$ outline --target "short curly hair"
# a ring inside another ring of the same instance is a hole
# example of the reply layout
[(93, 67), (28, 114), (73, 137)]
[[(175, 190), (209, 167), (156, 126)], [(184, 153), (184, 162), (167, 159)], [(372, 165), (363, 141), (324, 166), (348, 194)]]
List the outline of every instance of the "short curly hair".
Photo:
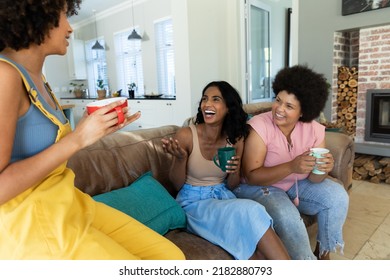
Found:
[(295, 65), (297, 66), (288, 67), (283, 69), (278, 72), (272, 85), (273, 90), (276, 95), (280, 92), (285, 90), (290, 94), (294, 94), (300, 103), (302, 114), (300, 121), (305, 122), (310, 122), (319, 116), (321, 112), (324, 108), (328, 97), (329, 89), (329, 85), (325, 77), (309, 68), (305, 65)]
[(82, 1), (83, 0), (0, 0), (0, 51), (1, 51), (8, 47), (12, 49), (17, 50), (28, 48), (30, 44), (34, 44), (38, 45), (42, 44), (46, 36), (52, 28), (58, 27), (59, 23), (60, 13), (67, 7), (67, 16), (76, 15)]
[[(206, 90), (210, 87), (217, 87), (221, 93), (222, 96), (226, 104), (228, 111), (224, 121), (221, 133), (226, 134), (227, 136), (227, 141), (232, 144), (235, 144), (239, 139), (248, 137), (249, 132), (249, 128), (246, 123), (248, 115), (243, 109), (242, 100), (237, 90), (226, 81), (213, 81), (206, 85), (202, 92), (202, 96), (204, 95)], [(201, 106), (202, 100), (199, 102), (198, 111), (195, 123), (204, 123), (203, 115), (201, 110)]]

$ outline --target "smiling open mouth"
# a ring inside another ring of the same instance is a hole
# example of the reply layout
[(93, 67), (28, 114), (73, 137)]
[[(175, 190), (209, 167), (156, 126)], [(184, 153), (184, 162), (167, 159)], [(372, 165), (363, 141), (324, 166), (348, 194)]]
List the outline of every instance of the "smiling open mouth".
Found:
[(205, 110), (204, 112), (207, 116), (211, 116), (215, 115), (215, 112), (211, 110)]

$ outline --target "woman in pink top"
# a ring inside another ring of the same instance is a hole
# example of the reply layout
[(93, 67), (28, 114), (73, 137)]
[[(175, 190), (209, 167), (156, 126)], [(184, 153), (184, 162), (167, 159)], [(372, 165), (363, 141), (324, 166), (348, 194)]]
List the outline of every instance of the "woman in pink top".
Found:
[[(327, 177), (334, 165), (332, 154), (327, 153), (318, 165), (318, 169), (325, 174), (319, 175), (312, 172), (316, 164), (316, 159), (310, 153), (310, 148), (317, 147), (325, 148), (325, 127), (314, 120), (324, 108), (328, 94), (328, 88), (325, 77), (304, 66), (295, 66), (283, 69), (276, 75), (273, 85), (273, 89), (276, 94), (276, 99), (272, 107), (272, 111), (255, 116), (248, 122), (251, 127), (250, 134), (246, 140), (243, 156), (243, 173), (248, 184), (243, 184), (234, 191), (237, 197), (253, 199), (262, 204), (274, 220), (274, 228), (286, 247), (292, 259), (329, 259), (329, 252), (343, 249), (344, 243), (342, 235), (342, 228), (346, 218), (349, 200), (346, 192), (343, 186)], [(306, 228), (300, 215), (301, 213), (309, 215), (316, 215), (318, 223), (317, 245), (313, 255)]]

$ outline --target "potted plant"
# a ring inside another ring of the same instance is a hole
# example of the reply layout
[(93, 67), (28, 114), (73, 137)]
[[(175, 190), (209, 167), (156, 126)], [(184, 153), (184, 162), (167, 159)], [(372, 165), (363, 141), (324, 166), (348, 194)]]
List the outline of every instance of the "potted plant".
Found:
[(136, 86), (137, 85), (133, 82), (127, 85), (128, 87), (129, 98), (132, 98), (130, 99), (134, 98), (135, 94)]
[[(76, 98), (82, 98), (83, 96), (84, 85), (83, 83), (79, 84), (78, 83), (70, 82), (70, 85), (73, 86), (73, 93), (75, 94)], [(72, 92), (71, 90), (70, 92)]]
[(104, 81), (102, 79), (98, 79), (97, 82), (97, 89), (98, 99), (104, 99), (106, 96), (106, 91)]

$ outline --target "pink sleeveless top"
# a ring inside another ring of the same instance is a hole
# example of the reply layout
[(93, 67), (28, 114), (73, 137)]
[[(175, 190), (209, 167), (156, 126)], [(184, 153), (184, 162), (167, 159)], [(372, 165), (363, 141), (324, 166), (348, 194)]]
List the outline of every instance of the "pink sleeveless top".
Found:
[[(267, 149), (267, 153), (264, 162), (264, 167), (270, 167), (293, 160), (294, 158), (308, 150), (321, 144), (325, 137), (325, 127), (317, 122), (313, 121), (308, 123), (298, 122), (291, 134), (291, 141), (292, 145), (289, 145), (286, 138), (279, 128), (273, 122), (272, 112), (267, 112), (255, 116), (248, 121), (248, 123), (257, 133), (261, 137), (265, 144)], [(295, 183), (295, 179), (300, 180), (307, 178), (309, 174), (296, 174), (294, 173), (289, 175), (279, 182), (273, 184), (273, 186), (280, 188), (286, 191)]]
[(216, 185), (222, 183), (225, 179), (227, 174), (214, 164), (213, 160), (209, 160), (205, 159), (201, 153), (199, 145), (199, 141), (195, 125), (192, 124), (189, 126), (192, 132), (193, 140), (193, 146), (192, 151), (188, 159), (187, 166), (187, 171), (186, 184), (197, 186), (209, 186)]

